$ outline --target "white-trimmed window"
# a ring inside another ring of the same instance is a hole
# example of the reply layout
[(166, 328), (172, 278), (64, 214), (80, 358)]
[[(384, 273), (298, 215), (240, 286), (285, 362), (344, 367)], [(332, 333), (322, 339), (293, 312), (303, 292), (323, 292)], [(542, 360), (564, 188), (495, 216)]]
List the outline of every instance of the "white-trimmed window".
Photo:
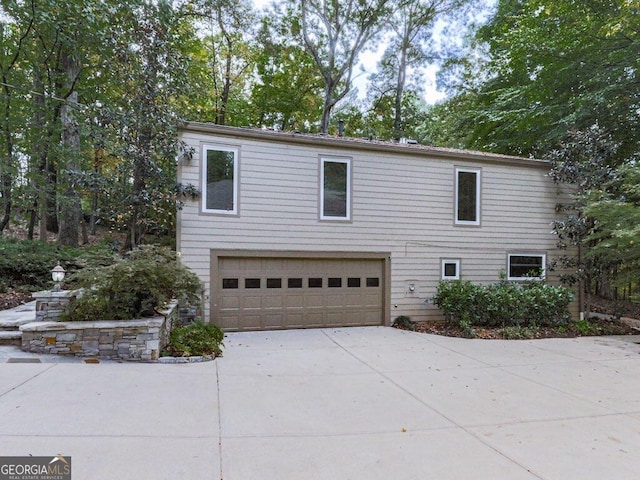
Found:
[(320, 220), (350, 220), (351, 212), (351, 163), (350, 159), (340, 158), (321, 158), (320, 178), (321, 182), (320, 189)]
[(545, 275), (546, 255), (538, 253), (510, 253), (508, 256), (508, 263), (507, 267), (508, 275), (508, 280), (539, 280), (544, 279)]
[(455, 171), (455, 225), (463, 225), (480, 226), (480, 211), (481, 198), (480, 194), (481, 186), (481, 170), (478, 168), (466, 168), (458, 167)]
[(441, 280), (460, 280), (460, 259), (441, 259)]
[(238, 148), (223, 146), (206, 145), (203, 147), (202, 170), (202, 211), (207, 213), (238, 215)]

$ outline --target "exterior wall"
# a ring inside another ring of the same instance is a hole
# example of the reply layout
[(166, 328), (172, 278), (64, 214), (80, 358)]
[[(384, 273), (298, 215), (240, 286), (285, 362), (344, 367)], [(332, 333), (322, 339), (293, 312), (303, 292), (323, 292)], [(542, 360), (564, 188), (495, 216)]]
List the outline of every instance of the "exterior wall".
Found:
[[(402, 145), (378, 145), (360, 141), (299, 136), (241, 129), (205, 127), (192, 124), (182, 131), (182, 139), (194, 152), (193, 159), (180, 159), (179, 182), (203, 188), (200, 176), (203, 145), (225, 145), (239, 148), (239, 216), (202, 214), (199, 200), (187, 200), (178, 218), (178, 247), (183, 262), (201, 277), (209, 293), (211, 250), (235, 249), (282, 251), (391, 252), (391, 276), (389, 318), (406, 315), (415, 320), (442, 317), (431, 301), (441, 277), (441, 259), (459, 259), (462, 278), (482, 283), (494, 283), (507, 268), (507, 253), (545, 253), (547, 264), (559, 255), (550, 224), (555, 217), (555, 208), (560, 199), (556, 186), (547, 175), (548, 166), (545, 162), (504, 156)], [(321, 221), (319, 212), (320, 156), (331, 155), (352, 159), (351, 221)], [(456, 167), (481, 169), (481, 226), (461, 226), (454, 223), (454, 191)], [(555, 284), (554, 273), (547, 272), (547, 279)], [(209, 318), (209, 305), (204, 317)], [(416, 285), (412, 293), (409, 284)]]

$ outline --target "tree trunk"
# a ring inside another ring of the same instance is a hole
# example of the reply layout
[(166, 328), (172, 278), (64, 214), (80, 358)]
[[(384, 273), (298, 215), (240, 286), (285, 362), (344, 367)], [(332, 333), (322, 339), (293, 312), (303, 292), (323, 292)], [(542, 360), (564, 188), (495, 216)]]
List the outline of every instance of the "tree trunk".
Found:
[(152, 132), (147, 129), (143, 129), (140, 134), (140, 143), (141, 147), (136, 159), (133, 172), (132, 212), (129, 221), (127, 238), (126, 236), (125, 250), (130, 250), (138, 246), (141, 242), (143, 232), (140, 223), (140, 216), (142, 212), (142, 199), (147, 186), (146, 181), (146, 177), (148, 170), (149, 157), (151, 153), (151, 144)]
[(334, 83), (330, 82), (325, 78), (326, 85), (324, 103), (322, 117), (320, 127), (320, 133), (324, 134), (328, 133), (332, 110), (335, 105), (335, 101), (333, 99), (336, 87)]
[(69, 92), (65, 103), (62, 107), (61, 116), (63, 153), (65, 157), (66, 173), (61, 175), (62, 183), (62, 190), (59, 199), (59, 214), (60, 228), (58, 236), (58, 243), (67, 246), (79, 246), (79, 226), (82, 219), (80, 199), (75, 186), (74, 173), (78, 172), (80, 167), (80, 133), (74, 109), (78, 98), (78, 93), (74, 90), (79, 71), (78, 61), (74, 54), (66, 51), (64, 61), (67, 82), (65, 86)]
[(404, 41), (401, 48), (399, 61), (394, 110), (395, 112), (393, 129), (397, 141), (404, 136), (404, 130), (402, 124), (402, 103), (406, 79), (407, 59), (407, 52), (408, 46)]
[(14, 170), (13, 138), (10, 123), (10, 114), (11, 92), (8, 86), (6, 74), (3, 74), (2, 78), (4, 86), (5, 104), (4, 112), (3, 131), (5, 138), (5, 144), (6, 148), (5, 157), (0, 164), (0, 191), (2, 199), (2, 217), (0, 220), (0, 236), (8, 224), (10, 219), (12, 206), (12, 194)]

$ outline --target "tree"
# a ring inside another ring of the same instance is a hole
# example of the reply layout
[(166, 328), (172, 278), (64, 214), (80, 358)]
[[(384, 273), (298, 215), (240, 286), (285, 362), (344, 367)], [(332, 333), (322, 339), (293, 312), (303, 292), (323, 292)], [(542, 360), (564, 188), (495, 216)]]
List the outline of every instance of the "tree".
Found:
[[(607, 285), (614, 288), (613, 296), (618, 300), (618, 291), (626, 289), (630, 293), (640, 287), (640, 244), (638, 240), (640, 236), (640, 166), (638, 154), (623, 163), (607, 182), (592, 191), (584, 212), (592, 221), (592, 228), (587, 238), (593, 245), (585, 255), (591, 260), (607, 266)], [(610, 292), (604, 292), (610, 296)]]
[(120, 159), (114, 172), (118, 180), (112, 182), (108, 194), (111, 200), (109, 216), (115, 224), (127, 232), (125, 248), (130, 249), (138, 245), (149, 231), (172, 229), (176, 204), (175, 157), (178, 147), (177, 133), (178, 119), (174, 105), (177, 98), (186, 91), (186, 75), (188, 60), (182, 48), (193, 31), (183, 15), (174, 9), (168, 0), (154, 2), (145, 2), (127, 11), (119, 26), (121, 30), (112, 32), (110, 39), (114, 51), (119, 52), (112, 65), (109, 81), (122, 86), (123, 91), (113, 101), (109, 109), (103, 108), (104, 124), (108, 124), (117, 140), (113, 145), (113, 154)]
[[(393, 129), (395, 139), (404, 136), (403, 115), (403, 99), (409, 80), (408, 76), (411, 69), (418, 69), (436, 53), (432, 43), (432, 33), (434, 22), (438, 16), (451, 13), (465, 4), (468, 0), (402, 0), (390, 15), (388, 24), (392, 34), (389, 38), (389, 43), (381, 63), (381, 73), (384, 79), (385, 72), (390, 81), (389, 90), (393, 96)], [(419, 88), (413, 87), (414, 92), (420, 92)]]
[(567, 204), (559, 204), (557, 210), (565, 216), (553, 222), (553, 229), (559, 240), (560, 249), (577, 248), (577, 255), (565, 255), (560, 258), (560, 265), (570, 272), (560, 277), (568, 284), (580, 283), (587, 296), (585, 311), (589, 311), (590, 295), (604, 289), (597, 287), (604, 285), (606, 291), (616, 264), (620, 261), (616, 257), (617, 253), (607, 256), (602, 256), (595, 253), (601, 249), (601, 226), (590, 213), (595, 192), (601, 195), (616, 195), (617, 187), (613, 188), (617, 177), (616, 170), (611, 167), (612, 158), (616, 157), (620, 145), (601, 127), (595, 125), (585, 131), (571, 131), (567, 138), (544, 157), (551, 163), (550, 175), (556, 183), (570, 185), (573, 191), (572, 201)]
[(608, 131), (621, 145), (617, 155), (622, 158), (636, 150), (640, 137), (640, 113), (637, 107), (640, 100), (639, 80), (640, 70), (640, 4), (624, 0), (598, 1), (555, 0), (551, 2), (540, 0), (501, 0), (494, 18), (478, 33), (478, 40), (487, 43), (490, 60), (485, 65), (486, 81), (469, 95), (461, 113), (461, 127), (469, 131), (466, 147), (513, 154), (541, 156), (565, 137), (568, 131), (587, 128), (597, 123)]
[(323, 89), (323, 81), (310, 54), (295, 41), (291, 28), (294, 23), (293, 12), (282, 4), (272, 6), (270, 11), (262, 18), (257, 40), (259, 54), (255, 58), (255, 67), (256, 79), (252, 87), (250, 96), (251, 116), (249, 124), (256, 126), (267, 126), (282, 130), (298, 130), (307, 131), (316, 125), (322, 109)]
[(194, 4), (196, 17), (202, 31), (207, 33), (200, 42), (204, 48), (202, 60), (207, 64), (208, 72), (202, 83), (206, 93), (212, 102), (210, 115), (213, 122), (217, 124), (238, 124), (238, 117), (242, 116), (239, 110), (245, 109), (247, 92), (246, 85), (253, 66), (254, 48), (252, 44), (255, 33), (256, 15), (249, 0), (197, 0)]
[(13, 201), (14, 180), (17, 176), (17, 162), (15, 150), (16, 134), (15, 97), (11, 82), (15, 81), (16, 67), (19, 59), (23, 52), (24, 45), (32, 31), (33, 20), (20, 24), (11, 24), (7, 22), (0, 23), (0, 77), (2, 81), (3, 103), (2, 137), (0, 141), (3, 150), (0, 156), (0, 204), (2, 208), (0, 220), (0, 235), (4, 230), (10, 221)]
[(373, 40), (380, 32), (389, 11), (389, 0), (299, 0), (300, 28), (305, 47), (313, 58), (322, 76), (324, 83), (324, 103), (320, 128), (321, 133), (327, 133), (331, 113), (336, 104), (352, 90), (352, 72), (357, 59), (361, 52), (372, 45)]

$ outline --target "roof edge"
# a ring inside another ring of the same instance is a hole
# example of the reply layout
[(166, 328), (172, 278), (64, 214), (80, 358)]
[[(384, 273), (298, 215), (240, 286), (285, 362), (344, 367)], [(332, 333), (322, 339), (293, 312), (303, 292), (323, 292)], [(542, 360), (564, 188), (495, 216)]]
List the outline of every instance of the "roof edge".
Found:
[(323, 146), (329, 146), (352, 149), (383, 152), (416, 156), (429, 156), (446, 159), (472, 160), (492, 163), (511, 164), (543, 168), (549, 168), (549, 162), (545, 160), (485, 152), (432, 146), (416, 144), (407, 144), (384, 141), (359, 139), (351, 137), (342, 137), (330, 135), (312, 134), (267, 130), (245, 127), (235, 127), (199, 122), (184, 122), (179, 125), (179, 130), (249, 139)]

